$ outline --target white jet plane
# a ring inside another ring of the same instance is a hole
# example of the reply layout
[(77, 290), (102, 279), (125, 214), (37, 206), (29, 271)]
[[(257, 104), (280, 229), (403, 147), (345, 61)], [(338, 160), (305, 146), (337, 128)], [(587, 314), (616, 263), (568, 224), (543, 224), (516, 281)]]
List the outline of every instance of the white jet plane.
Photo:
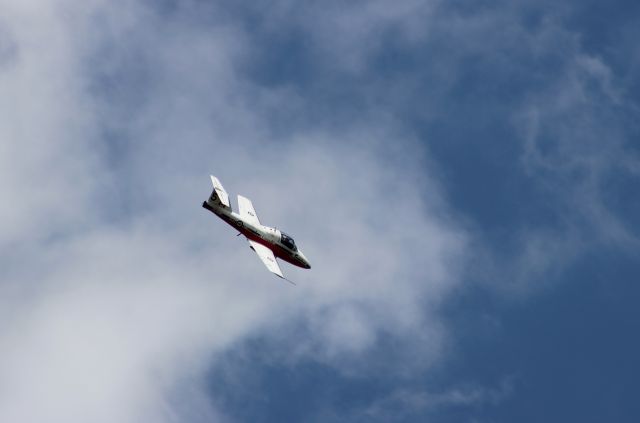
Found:
[(260, 224), (252, 203), (248, 198), (238, 195), (239, 213), (233, 212), (230, 205), (229, 196), (218, 179), (214, 176), (210, 176), (213, 186), (213, 191), (208, 199), (201, 206), (212, 212), (237, 230), (246, 237), (252, 250), (256, 252), (269, 271), (288, 281), (283, 275), (277, 262), (276, 257), (280, 258), (292, 264), (310, 270), (310, 265), (308, 260), (296, 245), (292, 237), (276, 229)]

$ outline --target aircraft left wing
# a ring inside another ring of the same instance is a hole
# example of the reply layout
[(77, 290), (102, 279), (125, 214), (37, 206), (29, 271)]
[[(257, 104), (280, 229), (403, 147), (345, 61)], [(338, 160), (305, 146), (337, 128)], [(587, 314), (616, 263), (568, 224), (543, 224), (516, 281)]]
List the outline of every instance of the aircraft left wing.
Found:
[(248, 240), (250, 246), (257, 254), (261, 260), (270, 271), (275, 274), (281, 278), (293, 283), (284, 277), (276, 260), (272, 250), (261, 244), (251, 240)]

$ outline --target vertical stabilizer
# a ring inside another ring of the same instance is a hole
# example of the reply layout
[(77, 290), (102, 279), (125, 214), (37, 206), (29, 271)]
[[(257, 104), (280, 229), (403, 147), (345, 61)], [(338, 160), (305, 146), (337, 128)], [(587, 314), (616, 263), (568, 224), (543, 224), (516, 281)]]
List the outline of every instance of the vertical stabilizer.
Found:
[(213, 187), (213, 191), (209, 199), (209, 202), (215, 204), (220, 205), (230, 210), (231, 208), (228, 194), (218, 179), (214, 176), (210, 175)]

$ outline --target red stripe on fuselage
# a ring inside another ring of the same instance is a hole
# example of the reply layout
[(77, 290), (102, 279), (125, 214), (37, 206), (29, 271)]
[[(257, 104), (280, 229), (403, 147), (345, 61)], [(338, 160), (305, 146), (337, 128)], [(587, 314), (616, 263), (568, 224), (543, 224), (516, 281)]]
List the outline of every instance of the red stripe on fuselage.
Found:
[(236, 221), (227, 215), (220, 213), (220, 214), (213, 212), (227, 223), (238, 231), (247, 238), (253, 241), (261, 244), (272, 250), (275, 256), (289, 263), (299, 267), (304, 268), (302, 264), (294, 259), (293, 253), (276, 244), (270, 242), (260, 237), (244, 226), (243, 221)]

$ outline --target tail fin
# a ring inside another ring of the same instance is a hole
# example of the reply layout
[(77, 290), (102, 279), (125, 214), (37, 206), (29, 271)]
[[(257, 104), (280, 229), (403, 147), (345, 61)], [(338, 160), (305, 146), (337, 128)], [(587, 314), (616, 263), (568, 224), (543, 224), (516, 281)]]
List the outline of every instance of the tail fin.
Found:
[(218, 179), (214, 176), (210, 175), (213, 187), (213, 190), (209, 198), (208, 202), (211, 204), (217, 204), (222, 206), (230, 210), (231, 208), (228, 194)]

